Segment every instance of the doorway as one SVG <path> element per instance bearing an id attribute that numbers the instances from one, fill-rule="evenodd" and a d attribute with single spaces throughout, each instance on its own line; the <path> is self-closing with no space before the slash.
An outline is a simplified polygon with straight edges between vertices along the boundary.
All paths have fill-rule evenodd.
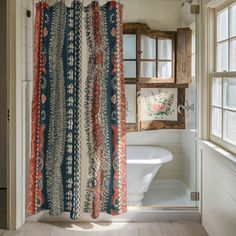
<path id="1" fill-rule="evenodd" d="M 6 212 L 6 199 L 7 201 L 6 192 L 6 186 L 7 188 L 6 177 L 7 145 L 7 93 L 7 89 L 6 60 L 6 23 L 6 0 L 2 0 L 0 3 L 0 28 L 1 32 L 0 37 L 0 74 L 0 228 L 6 228 L 7 215 Z"/>

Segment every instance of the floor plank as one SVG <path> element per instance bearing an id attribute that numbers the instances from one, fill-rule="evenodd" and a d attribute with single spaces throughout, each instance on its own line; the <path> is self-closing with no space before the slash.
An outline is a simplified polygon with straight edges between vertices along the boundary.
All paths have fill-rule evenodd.
<path id="1" fill-rule="evenodd" d="M 68 224 L 57 223 L 53 224 L 39 223 L 28 223 L 24 225 L 21 229 L 16 232 L 11 231 L 4 231 L 4 235 L 2 235 L 0 230 L 0 236 L 58 236 L 111 236 L 152 236 L 207 236 L 206 232 L 201 224 L 197 222 L 172 222 L 150 223 L 142 223 L 138 222 L 130 223 L 122 222 L 112 223 L 106 222 L 108 223 L 90 223 Z"/>

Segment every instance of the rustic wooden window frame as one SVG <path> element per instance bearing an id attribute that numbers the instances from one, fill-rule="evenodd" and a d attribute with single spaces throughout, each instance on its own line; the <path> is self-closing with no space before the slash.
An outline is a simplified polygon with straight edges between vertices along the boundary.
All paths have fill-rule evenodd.
<path id="1" fill-rule="evenodd" d="M 171 83 L 175 83 L 175 59 L 176 51 L 175 53 L 176 37 L 176 32 L 163 32 L 151 30 L 141 30 L 140 32 L 140 36 L 143 35 L 148 36 L 146 37 L 152 38 L 156 40 L 156 59 L 141 59 L 141 52 L 142 54 L 141 48 L 141 44 L 137 45 L 138 49 L 138 53 L 140 54 L 140 61 L 137 63 L 140 63 L 139 67 L 141 68 L 141 62 L 156 62 L 156 77 L 154 78 L 147 78 L 141 77 L 141 73 L 140 75 L 139 82 L 144 83 L 158 83 L 162 84 Z M 170 39 L 172 42 L 172 58 L 170 59 L 159 59 L 158 54 L 158 40 L 160 39 Z M 158 63 L 160 62 L 171 62 L 172 64 L 172 76 L 169 78 L 164 79 L 158 77 Z M 141 37 L 139 41 L 141 42 Z"/>
<path id="2" fill-rule="evenodd" d="M 127 123 L 126 128 L 127 132 L 148 130 L 165 129 L 185 129 L 185 115 L 184 111 L 178 114 L 178 120 L 176 121 L 161 120 L 145 121 L 141 121 L 141 95 L 141 88 L 177 88 L 178 92 L 178 102 L 177 106 L 184 105 L 185 101 L 185 90 L 188 86 L 188 84 L 177 84 L 176 81 L 176 32 L 164 32 L 155 30 L 151 30 L 146 24 L 136 23 L 125 23 L 123 26 L 123 34 L 136 34 L 136 78 L 125 78 L 125 84 L 132 84 L 136 85 L 136 123 Z M 158 38 L 165 39 L 172 39 L 172 78 L 168 79 L 162 79 L 158 81 L 158 78 L 154 79 L 146 78 L 141 78 L 141 35 L 145 35 L 149 37 L 153 37 L 156 38 L 156 43 L 158 44 Z M 156 72 L 158 76 L 158 65 L 157 64 Z M 124 61 L 131 61 L 128 59 L 124 59 Z M 157 46 L 156 50 L 158 54 L 158 45 Z M 156 62 L 158 64 L 158 59 L 158 55 Z M 146 61 L 151 61 L 150 59 Z"/>

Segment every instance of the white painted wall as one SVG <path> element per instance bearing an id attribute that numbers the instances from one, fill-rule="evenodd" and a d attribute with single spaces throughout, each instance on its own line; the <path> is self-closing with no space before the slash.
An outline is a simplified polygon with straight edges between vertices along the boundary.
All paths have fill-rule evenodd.
<path id="1" fill-rule="evenodd" d="M 0 188 L 6 188 L 6 164 L 7 152 L 6 154 L 7 148 L 6 149 L 7 144 L 7 139 L 6 135 L 7 135 L 6 131 L 7 125 L 7 95 L 6 91 L 7 86 L 6 71 L 6 0 L 2 0 L 1 2 L 0 0 L 0 28 L 1 32 L 0 37 L 0 87 Z"/>
<path id="2" fill-rule="evenodd" d="M 146 1 L 140 0 L 120 0 L 124 5 L 124 22 L 139 22 L 148 24 L 151 28 L 159 30 L 169 31 L 173 31 L 177 28 L 181 26 L 181 17 L 180 0 L 144 0 Z"/>
<path id="3" fill-rule="evenodd" d="M 201 144 L 202 156 L 202 220 L 203 224 L 210 236 L 235 236 L 236 228 L 236 161 L 236 157 L 226 152 L 220 148 L 216 146 L 211 144 L 211 147 L 205 144 Z M 227 159 L 232 157 L 232 160 Z"/>
<path id="4" fill-rule="evenodd" d="M 156 176 L 157 179 L 182 179 L 182 172 L 183 172 L 181 164 L 182 162 L 182 154 L 181 139 L 182 131 L 180 130 L 170 130 L 164 129 L 166 130 L 145 131 L 141 132 L 135 132 L 127 133 L 127 145 L 146 145 L 157 146 L 165 148 L 172 152 L 173 156 L 173 160 L 170 162 L 166 163 L 161 167 Z"/>

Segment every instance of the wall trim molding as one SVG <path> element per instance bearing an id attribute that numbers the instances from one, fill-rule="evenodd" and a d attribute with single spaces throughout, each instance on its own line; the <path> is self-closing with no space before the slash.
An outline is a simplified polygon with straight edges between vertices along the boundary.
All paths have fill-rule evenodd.
<path id="1" fill-rule="evenodd" d="M 25 183 L 24 162 L 24 158 L 22 155 L 22 150 L 21 111 L 21 88 L 20 84 L 21 74 L 21 67 L 20 63 L 21 57 L 21 36 L 21 8 L 22 0 L 8 0 L 7 3 L 7 108 L 9 111 L 10 118 L 7 125 L 7 200 L 7 228 L 10 230 L 14 230 L 20 228 L 25 222 L 25 208 L 24 189 Z"/>

